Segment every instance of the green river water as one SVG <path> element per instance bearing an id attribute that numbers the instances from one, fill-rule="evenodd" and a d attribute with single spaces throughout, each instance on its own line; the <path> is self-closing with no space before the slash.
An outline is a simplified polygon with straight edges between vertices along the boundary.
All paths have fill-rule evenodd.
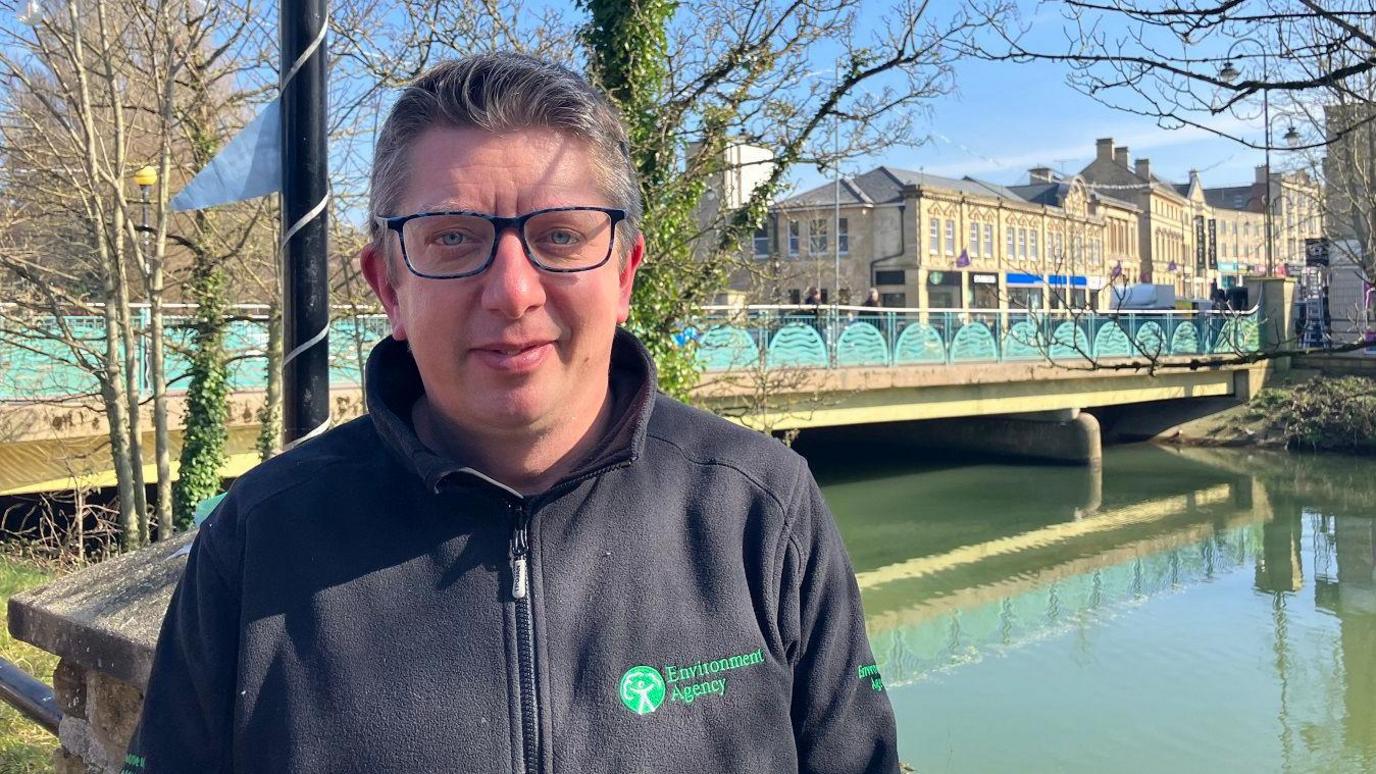
<path id="1" fill-rule="evenodd" d="M 921 774 L 1003 772 L 1248 772 L 1376 772 L 1376 460 L 1254 452 L 1134 446 L 1108 449 L 1101 475 L 1071 468 L 912 458 L 906 453 L 851 444 L 810 443 L 805 435 L 797 447 L 808 456 L 850 548 L 864 599 L 872 644 L 898 718 L 901 757 Z"/>

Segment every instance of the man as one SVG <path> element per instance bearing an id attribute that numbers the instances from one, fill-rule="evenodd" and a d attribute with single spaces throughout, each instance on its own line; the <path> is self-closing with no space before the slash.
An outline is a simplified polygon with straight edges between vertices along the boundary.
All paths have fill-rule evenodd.
<path id="1" fill-rule="evenodd" d="M 200 531 L 162 630 L 141 722 L 125 765 L 129 772 L 892 772 L 897 770 L 892 713 L 866 641 L 857 587 L 838 532 L 803 461 L 776 442 L 656 394 L 654 368 L 643 346 L 617 326 L 627 318 L 633 279 L 643 257 L 639 193 L 623 129 L 606 99 L 569 71 L 516 55 L 486 55 L 438 66 L 404 91 L 379 134 L 372 183 L 373 240 L 362 252 L 362 268 L 387 313 L 393 334 L 371 353 L 366 373 L 368 414 L 263 465 L 242 478 Z"/>

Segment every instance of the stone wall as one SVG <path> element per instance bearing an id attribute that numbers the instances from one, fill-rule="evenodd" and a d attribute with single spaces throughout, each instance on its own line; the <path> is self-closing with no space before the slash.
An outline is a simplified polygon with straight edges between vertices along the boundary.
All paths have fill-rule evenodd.
<path id="1" fill-rule="evenodd" d="M 88 669 L 70 659 L 62 659 L 54 675 L 54 690 L 60 708 L 64 714 L 59 727 L 59 746 L 53 751 L 54 774 L 120 774 L 125 753 L 139 717 L 143 695 L 139 688 L 95 670 Z"/>
<path id="2" fill-rule="evenodd" d="M 58 727 L 58 745 L 52 757 L 56 774 L 121 774 L 126 750 L 138 721 L 157 636 L 171 596 L 186 564 L 183 549 L 194 539 L 194 531 L 68 575 L 51 584 L 11 597 L 9 604 L 9 628 L 13 636 L 61 657 L 52 681 L 58 710 L 64 713 Z"/>

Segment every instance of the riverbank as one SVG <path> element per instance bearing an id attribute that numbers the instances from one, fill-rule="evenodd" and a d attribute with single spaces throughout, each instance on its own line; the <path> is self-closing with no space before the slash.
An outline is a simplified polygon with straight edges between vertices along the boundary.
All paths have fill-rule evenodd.
<path id="1" fill-rule="evenodd" d="M 47 732 L 5 703 L 0 702 L 0 770 L 8 774 L 49 774 L 53 771 L 52 754 L 57 741 Z M 13 639 L 8 632 L 7 608 L 0 608 L 0 656 L 47 684 L 51 685 L 57 657 Z M 0 601 L 6 601 L 15 594 L 50 581 L 55 575 L 51 568 L 37 562 L 0 554 Z"/>
<path id="2" fill-rule="evenodd" d="M 1169 443 L 1200 446 L 1255 447 L 1309 451 L 1327 451 L 1376 455 L 1376 379 L 1356 376 L 1331 376 L 1302 372 L 1292 374 L 1260 391 L 1252 401 L 1181 425 L 1168 437 L 1161 439 Z"/>

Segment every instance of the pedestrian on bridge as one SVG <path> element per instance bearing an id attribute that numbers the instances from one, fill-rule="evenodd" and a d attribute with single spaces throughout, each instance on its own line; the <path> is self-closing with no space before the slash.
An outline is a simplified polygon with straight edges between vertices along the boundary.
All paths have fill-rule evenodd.
<path id="1" fill-rule="evenodd" d="M 438 65 L 404 89 L 377 136 L 363 270 L 392 327 L 367 360 L 367 414 L 278 456 L 242 477 L 200 529 L 164 622 L 126 771 L 345 774 L 352 772 L 809 772 L 897 772 L 894 717 L 868 643 L 857 585 L 840 534 L 803 459 L 779 443 L 659 394 L 654 365 L 642 344 L 622 328 L 644 251 L 641 193 L 624 128 L 607 97 L 564 68 L 514 54 L 486 54 Z"/>

